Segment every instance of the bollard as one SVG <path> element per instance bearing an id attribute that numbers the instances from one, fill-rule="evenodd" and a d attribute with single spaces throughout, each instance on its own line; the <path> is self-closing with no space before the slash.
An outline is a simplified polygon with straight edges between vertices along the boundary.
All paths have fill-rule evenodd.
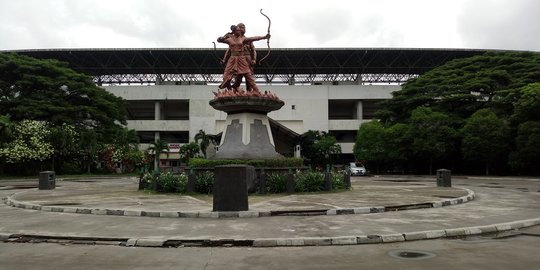
<path id="1" fill-rule="evenodd" d="M 328 191 L 332 190 L 332 178 L 331 173 L 327 171 L 324 176 L 324 185 L 323 189 L 324 191 Z"/>
<path id="2" fill-rule="evenodd" d="M 152 182 L 152 189 L 155 191 L 160 191 L 160 186 L 159 179 L 160 173 L 158 171 L 154 171 L 153 173 Z"/>
<path id="3" fill-rule="evenodd" d="M 267 193 L 266 182 L 266 174 L 264 170 L 264 168 L 263 167 L 260 171 L 259 176 L 259 194 L 265 194 Z"/>
<path id="4" fill-rule="evenodd" d="M 146 187 L 146 181 L 144 179 L 144 173 L 141 173 L 139 177 L 138 188 L 138 190 L 144 190 Z"/>
<path id="5" fill-rule="evenodd" d="M 187 185 L 186 186 L 186 192 L 189 193 L 193 193 L 195 192 L 196 178 L 193 169 L 189 169 Z"/>
<path id="6" fill-rule="evenodd" d="M 295 189 L 294 174 L 293 176 L 292 169 L 289 169 L 289 171 L 287 175 L 286 182 L 286 192 L 290 194 L 294 193 Z"/>
<path id="7" fill-rule="evenodd" d="M 348 166 L 345 167 L 344 178 L 344 182 L 346 190 L 351 188 L 351 174 L 350 170 Z"/>
<path id="8" fill-rule="evenodd" d="M 324 182 L 323 189 L 324 191 L 328 191 L 332 190 L 332 182 L 331 169 L 330 164 L 327 164 L 326 166 L 326 170 L 324 176 Z"/>
<path id="9" fill-rule="evenodd" d="M 437 170 L 437 187 L 451 187 L 451 171 L 447 169 L 441 169 Z"/>
<path id="10" fill-rule="evenodd" d="M 246 185 L 248 192 L 249 193 L 253 193 L 257 191 L 257 185 L 256 181 L 257 175 L 256 170 L 249 170 L 247 171 L 246 180 Z"/>
<path id="11" fill-rule="evenodd" d="M 53 171 L 41 171 L 39 175 L 39 180 L 38 189 L 43 190 L 55 189 L 55 172 Z"/>

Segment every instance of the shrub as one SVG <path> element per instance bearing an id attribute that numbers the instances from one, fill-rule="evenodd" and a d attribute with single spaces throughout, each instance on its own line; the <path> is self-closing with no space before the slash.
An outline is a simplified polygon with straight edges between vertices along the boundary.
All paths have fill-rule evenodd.
<path id="1" fill-rule="evenodd" d="M 308 172 L 300 172 L 295 175 L 295 192 L 313 192 L 322 190 L 324 183 L 324 174 L 320 172 L 306 171 Z"/>
<path id="2" fill-rule="evenodd" d="M 196 174 L 195 189 L 196 192 L 205 194 L 204 193 L 208 194 L 212 193 L 213 189 L 214 177 L 214 173 L 210 171 L 206 171 Z"/>
<path id="3" fill-rule="evenodd" d="M 335 190 L 342 190 L 346 189 L 344 176 L 345 177 L 344 173 L 346 172 L 342 171 L 335 171 L 334 173 L 333 171 L 331 175 L 332 179 L 332 189 Z"/>
<path id="4" fill-rule="evenodd" d="M 170 172 L 166 172 L 161 174 L 159 179 L 161 184 L 162 190 L 164 192 L 186 193 L 187 181 L 187 175 L 183 174 L 177 175 L 175 175 Z"/>
<path id="5" fill-rule="evenodd" d="M 149 172 L 147 172 L 143 175 L 142 179 L 147 185 L 147 186 L 151 185 L 151 184 L 153 181 L 154 177 L 153 173 Z"/>
<path id="6" fill-rule="evenodd" d="M 243 164 L 250 165 L 256 167 L 299 167 L 303 166 L 303 159 L 299 158 L 280 158 L 264 160 L 242 160 L 220 159 L 211 160 L 199 158 L 194 158 L 189 160 L 189 166 L 192 168 L 212 168 L 216 166 L 222 165 L 237 164 Z"/>
<path id="7" fill-rule="evenodd" d="M 282 193 L 286 191 L 286 185 L 287 175 L 282 173 L 271 173 L 266 175 L 266 183 L 267 191 L 270 193 Z"/>
<path id="8" fill-rule="evenodd" d="M 264 160 L 265 164 L 263 165 L 266 167 L 302 167 L 304 162 L 305 161 L 301 158 L 275 158 L 277 159 L 272 159 Z"/>

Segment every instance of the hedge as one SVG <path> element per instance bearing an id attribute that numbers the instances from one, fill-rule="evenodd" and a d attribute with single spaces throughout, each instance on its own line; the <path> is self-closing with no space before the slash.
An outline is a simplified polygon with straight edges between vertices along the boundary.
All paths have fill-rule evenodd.
<path id="1" fill-rule="evenodd" d="M 212 160 L 200 158 L 192 158 L 187 165 L 191 168 L 213 168 L 220 165 L 243 164 L 252 166 L 257 167 L 269 167 L 273 168 L 284 167 L 303 167 L 303 158 L 280 158 L 261 160 L 242 160 L 222 159 L 218 159 Z"/>

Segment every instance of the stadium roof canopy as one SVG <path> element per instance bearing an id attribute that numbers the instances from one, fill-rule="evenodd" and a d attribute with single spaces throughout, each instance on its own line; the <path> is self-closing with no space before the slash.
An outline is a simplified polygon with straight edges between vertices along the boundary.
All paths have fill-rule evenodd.
<path id="1" fill-rule="evenodd" d="M 311 83 L 319 81 L 355 81 L 365 83 L 400 83 L 424 73 L 451 60 L 485 53 L 488 50 L 452 49 L 397 49 L 363 48 L 281 48 L 272 50 L 264 62 L 255 66 L 255 76 L 260 81 L 279 83 Z M 158 80 L 163 81 L 215 83 L 220 81 L 223 68 L 219 60 L 225 54 L 225 49 L 194 48 L 175 49 L 146 48 L 142 49 L 51 49 L 6 51 L 43 59 L 55 59 L 66 62 L 75 70 L 94 76 L 96 82 L 108 84 L 125 83 L 154 83 Z M 258 48 L 257 52 L 260 60 L 267 53 L 267 49 Z"/>

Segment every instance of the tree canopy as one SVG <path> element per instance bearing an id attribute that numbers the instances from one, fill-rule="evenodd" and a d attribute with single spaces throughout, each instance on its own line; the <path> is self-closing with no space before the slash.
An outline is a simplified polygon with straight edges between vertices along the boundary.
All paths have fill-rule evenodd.
<path id="1" fill-rule="evenodd" d="M 463 157 L 467 160 L 477 160 L 483 162 L 485 165 L 485 170 L 486 174 L 489 174 L 489 166 L 506 152 L 508 147 L 508 139 L 506 126 L 503 120 L 498 117 L 491 109 L 481 109 L 476 112 L 467 119 L 465 124 L 461 130 L 462 136 L 462 149 Z"/>
<path id="2" fill-rule="evenodd" d="M 453 60 L 405 83 L 401 90 L 393 93 L 393 98 L 382 102 L 383 109 L 377 114 L 383 122 L 403 122 L 410 118 L 412 111 L 419 106 L 429 107 L 436 111 L 443 112 L 458 120 L 463 120 L 467 118 L 479 109 L 490 107 L 495 109 L 496 113 L 509 115 L 513 113 L 513 104 L 521 95 L 520 88 L 532 83 L 540 82 L 540 53 L 528 52 L 489 52 L 484 54 L 467 58 Z"/>
<path id="3" fill-rule="evenodd" d="M 302 156 L 306 158 L 311 164 L 311 166 L 316 167 L 323 168 L 327 165 L 333 163 L 333 159 L 335 155 L 341 153 L 341 146 L 337 142 L 336 138 L 332 135 L 325 132 L 310 130 L 302 134 L 300 143 Z"/>
<path id="4" fill-rule="evenodd" d="M 118 164 L 134 163 L 134 156 L 141 156 L 135 145 L 138 141 L 135 131 L 126 129 L 126 111 L 123 99 L 115 96 L 104 89 L 95 85 L 91 77 L 76 72 L 69 68 L 67 64 L 56 60 L 42 60 L 10 53 L 0 53 L 0 135 L 0 172 L 6 166 L 11 166 L 10 173 L 35 173 L 30 170 L 53 169 L 60 173 L 85 171 L 90 172 L 91 168 L 98 168 L 103 160 L 111 169 Z M 33 166 L 37 161 L 41 166 Z"/>
<path id="5" fill-rule="evenodd" d="M 483 165 L 486 173 L 490 173 L 489 168 L 497 168 L 497 173 L 533 173 L 538 172 L 534 161 L 540 157 L 540 128 L 540 53 L 530 52 L 490 52 L 480 55 L 451 61 L 405 83 L 400 91 L 392 93 L 393 97 L 381 103 L 381 108 L 376 114 L 382 124 L 364 124 L 360 127 L 358 139 L 355 146 L 355 155 L 363 159 L 385 163 L 386 167 L 392 167 L 397 164 L 406 164 L 411 171 L 416 171 L 427 160 L 439 166 L 455 169 L 461 172 L 479 172 L 473 167 Z M 372 138 L 367 138 L 363 132 L 374 132 L 376 126 L 378 131 Z M 385 150 L 373 152 L 379 145 Z"/>
<path id="6" fill-rule="evenodd" d="M 10 53 L 1 53 L 0 58 L 0 115 L 10 115 L 13 121 L 29 120 L 46 121 L 54 125 L 70 124 L 82 128 L 92 128 L 97 131 L 104 133 L 119 126 L 119 124 L 126 124 L 126 112 L 123 99 L 114 95 L 95 85 L 91 77 L 76 72 L 69 68 L 67 64 L 56 60 L 42 60 Z"/>

